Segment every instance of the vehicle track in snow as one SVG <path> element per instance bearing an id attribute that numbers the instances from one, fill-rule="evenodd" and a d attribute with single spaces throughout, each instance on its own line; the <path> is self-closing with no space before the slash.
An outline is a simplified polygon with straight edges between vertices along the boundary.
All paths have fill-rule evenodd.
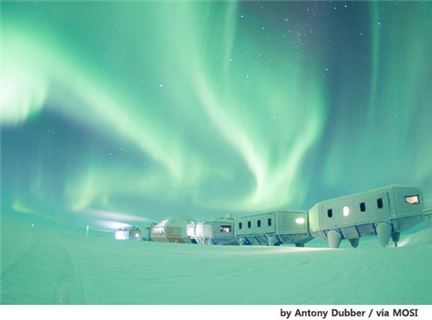
<path id="1" fill-rule="evenodd" d="M 66 303 L 75 304 L 102 304 L 106 303 L 102 291 L 95 286 L 91 280 L 88 274 L 87 270 L 86 263 L 82 257 L 80 257 L 78 248 L 73 244 L 73 241 L 69 240 L 63 240 L 62 245 L 67 252 L 71 261 L 73 268 L 73 275 L 70 282 L 69 288 L 69 299 Z"/>
<path id="2" fill-rule="evenodd" d="M 17 250 L 15 251 L 9 250 L 8 254 L 2 255 L 5 262 L 2 266 L 1 280 L 2 286 L 1 299 L 4 304 L 62 304 L 67 302 L 67 290 L 72 274 L 72 266 L 66 251 L 59 243 L 59 238 L 55 234 L 51 234 L 47 238 L 43 232 L 39 230 L 35 230 L 30 238 L 23 243 L 19 243 L 19 238 L 15 239 Z M 36 292 L 34 288 L 38 289 Z"/>
<path id="3" fill-rule="evenodd" d="M 39 245 L 38 240 L 34 238 L 33 234 L 28 237 L 25 240 L 21 246 L 17 246 L 15 251 L 11 254 L 7 255 L 2 253 L 2 263 L 1 267 L 2 275 L 7 272 L 14 267 L 14 265 L 24 258 L 27 253 L 33 250 Z"/>

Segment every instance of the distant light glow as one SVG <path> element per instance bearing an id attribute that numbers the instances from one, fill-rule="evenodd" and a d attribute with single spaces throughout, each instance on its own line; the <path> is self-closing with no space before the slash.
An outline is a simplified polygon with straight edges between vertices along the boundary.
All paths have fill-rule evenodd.
<path id="1" fill-rule="evenodd" d="M 350 208 L 348 206 L 344 206 L 343 209 L 343 214 L 345 217 L 349 215 L 350 213 Z"/>
<path id="2" fill-rule="evenodd" d="M 126 229 L 131 227 L 131 225 L 126 223 L 115 221 L 105 220 L 101 220 L 97 222 L 97 225 L 98 227 L 110 230 Z"/>
<path id="3" fill-rule="evenodd" d="M 120 240 L 128 240 L 129 238 L 129 231 L 127 230 L 117 230 L 115 233 L 115 239 Z"/>
<path id="4" fill-rule="evenodd" d="M 295 222 L 298 224 L 304 224 L 305 223 L 305 219 L 302 217 L 298 217 L 300 218 L 296 218 Z"/>

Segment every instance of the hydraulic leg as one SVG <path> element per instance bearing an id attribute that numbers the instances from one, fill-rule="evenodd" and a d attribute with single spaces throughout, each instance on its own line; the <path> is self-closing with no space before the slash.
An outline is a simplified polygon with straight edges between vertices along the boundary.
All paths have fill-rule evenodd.
<path id="1" fill-rule="evenodd" d="M 397 246 L 397 244 L 400 239 L 400 232 L 394 232 L 391 234 L 391 238 L 395 245 L 396 248 Z"/>
<path id="2" fill-rule="evenodd" d="M 376 230 L 379 242 L 382 247 L 386 247 L 387 246 L 390 239 L 391 234 L 392 230 L 392 226 L 389 223 L 385 222 L 381 222 L 376 226 Z"/>
<path id="3" fill-rule="evenodd" d="M 359 243 L 359 238 L 354 238 L 356 239 L 349 239 L 349 241 L 350 243 L 353 248 L 357 248 Z"/>
<path id="4" fill-rule="evenodd" d="M 334 230 L 330 230 L 327 234 L 327 238 L 328 244 L 330 248 L 338 248 L 340 244 L 341 240 L 341 235 L 338 231 Z"/>

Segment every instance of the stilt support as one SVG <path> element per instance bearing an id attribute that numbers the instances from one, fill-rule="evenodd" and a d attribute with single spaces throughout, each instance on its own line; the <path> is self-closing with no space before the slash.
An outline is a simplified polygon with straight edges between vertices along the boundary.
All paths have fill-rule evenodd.
<path id="1" fill-rule="evenodd" d="M 275 240 L 273 236 L 268 236 L 267 238 L 268 242 L 268 246 L 274 246 L 275 244 Z"/>
<path id="2" fill-rule="evenodd" d="M 385 222 L 381 222 L 376 226 L 376 230 L 379 242 L 382 247 L 383 247 L 387 246 L 391 235 L 392 227 L 389 223 Z"/>
<path id="3" fill-rule="evenodd" d="M 327 234 L 327 238 L 328 244 L 330 248 L 338 248 L 340 244 L 341 240 L 341 235 L 338 231 L 334 230 L 330 230 Z"/>
<path id="4" fill-rule="evenodd" d="M 359 238 L 354 238 L 356 239 L 349 239 L 349 241 L 350 243 L 353 248 L 357 248 L 359 243 Z"/>
<path id="5" fill-rule="evenodd" d="M 395 245 L 396 248 L 397 246 L 397 244 L 400 239 L 400 232 L 394 232 L 391 234 L 391 238 Z"/>

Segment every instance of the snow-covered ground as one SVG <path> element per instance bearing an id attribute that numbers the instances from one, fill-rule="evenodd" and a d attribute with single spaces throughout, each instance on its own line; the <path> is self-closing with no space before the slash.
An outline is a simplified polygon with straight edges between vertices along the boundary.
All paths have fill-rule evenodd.
<path id="1" fill-rule="evenodd" d="M 411 233 L 402 234 L 400 247 L 380 248 L 376 238 L 362 239 L 358 248 L 353 249 L 345 245 L 340 249 L 331 250 L 323 247 L 323 243 L 315 240 L 303 248 L 290 247 L 224 246 L 203 246 L 183 244 L 169 244 L 135 241 L 118 241 L 111 239 L 80 235 L 48 227 L 36 226 L 2 217 L 1 230 L 1 303 L 6 304 L 432 304 L 432 229 L 429 222 Z"/>

